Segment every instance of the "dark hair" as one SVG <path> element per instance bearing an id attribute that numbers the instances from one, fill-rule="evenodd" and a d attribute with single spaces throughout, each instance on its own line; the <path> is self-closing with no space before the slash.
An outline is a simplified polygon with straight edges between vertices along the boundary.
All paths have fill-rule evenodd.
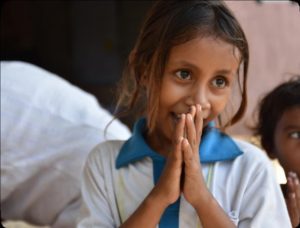
<path id="1" fill-rule="evenodd" d="M 243 115 L 247 104 L 246 87 L 248 65 L 249 57 L 247 40 L 240 25 L 228 8 L 220 1 L 194 1 L 170 1 L 162 0 L 156 2 L 147 14 L 134 48 L 130 54 L 128 63 L 123 73 L 123 78 L 120 85 L 120 92 L 117 108 L 116 116 L 119 117 L 130 114 L 130 112 L 134 110 L 141 114 L 149 113 L 148 126 L 150 131 L 154 128 L 156 116 L 158 111 L 158 100 L 160 92 L 162 77 L 167 59 L 168 59 L 171 48 L 175 46 L 186 42 L 198 36 L 206 37 L 211 36 L 221 39 L 231 44 L 239 50 L 240 54 L 240 66 L 238 72 L 239 88 L 242 96 L 240 106 L 228 124 L 229 125 L 233 124 L 239 120 Z M 243 76 L 241 80 L 240 72 L 243 71 Z"/>
<path id="2" fill-rule="evenodd" d="M 300 107 L 300 75 L 296 75 L 290 80 L 280 85 L 275 88 L 265 96 L 260 102 L 258 108 L 258 122 L 255 128 L 255 133 L 261 137 L 261 145 L 266 151 L 270 156 L 274 148 L 274 135 L 277 124 L 280 120 L 284 112 L 293 107 L 298 106 Z"/>

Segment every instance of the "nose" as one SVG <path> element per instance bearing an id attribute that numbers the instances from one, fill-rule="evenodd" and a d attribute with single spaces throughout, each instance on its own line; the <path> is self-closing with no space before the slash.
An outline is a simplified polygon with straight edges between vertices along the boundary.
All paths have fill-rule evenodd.
<path id="1" fill-rule="evenodd" d="M 203 87 L 196 87 L 198 88 L 194 88 L 191 94 L 190 100 L 191 104 L 189 105 L 193 105 L 200 104 L 201 106 L 201 108 L 203 112 L 203 118 L 207 118 L 208 117 L 210 113 L 211 107 L 209 96 L 209 92 Z"/>

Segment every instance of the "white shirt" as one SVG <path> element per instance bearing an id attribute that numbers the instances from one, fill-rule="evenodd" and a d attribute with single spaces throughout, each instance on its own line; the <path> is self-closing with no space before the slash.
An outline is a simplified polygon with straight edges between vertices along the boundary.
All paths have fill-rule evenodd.
<path id="1" fill-rule="evenodd" d="M 221 206 L 236 225 L 241 228 L 245 227 L 263 228 L 270 227 L 274 228 L 291 227 L 290 221 L 282 193 L 275 179 L 271 164 L 265 154 L 257 148 L 244 141 L 234 140 L 237 145 L 244 153 L 233 160 L 216 162 L 213 165 L 208 163 L 202 165 L 204 178 L 208 176 L 209 170 L 213 170 L 209 187 L 210 190 Z M 116 160 L 124 141 L 111 141 L 100 144 L 96 147 L 88 157 L 84 170 L 83 176 L 82 193 L 84 201 L 81 219 L 78 228 L 91 227 L 118 227 L 135 211 L 154 186 L 153 181 L 153 163 L 151 158 L 147 157 L 129 164 L 116 170 Z M 179 221 L 179 227 L 201 227 L 198 217 L 193 207 L 182 196 L 180 200 Z"/>
<path id="2" fill-rule="evenodd" d="M 55 227 L 74 227 L 77 219 L 81 201 L 80 190 L 80 174 L 87 155 L 95 145 L 107 139 L 127 139 L 130 135 L 128 128 L 118 120 L 114 121 L 109 127 L 105 137 L 104 130 L 108 122 L 112 120 L 112 116 L 99 105 L 95 97 L 72 85 L 63 79 L 51 73 L 33 65 L 22 62 L 1 62 L 1 215 L 4 220 L 21 220 L 38 225 L 51 225 Z"/>

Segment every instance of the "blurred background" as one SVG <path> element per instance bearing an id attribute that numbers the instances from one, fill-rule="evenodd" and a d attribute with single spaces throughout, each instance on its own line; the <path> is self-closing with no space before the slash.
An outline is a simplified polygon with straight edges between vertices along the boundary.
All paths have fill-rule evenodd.
<path id="1" fill-rule="evenodd" d="M 95 95 L 103 107 L 113 112 L 114 104 L 114 89 L 118 80 L 121 76 L 122 70 L 128 54 L 133 46 L 143 17 L 146 11 L 152 3 L 151 1 L 114 1 L 105 0 L 101 1 L 1 1 L 1 60 L 21 60 L 33 63 L 62 77 L 83 89 Z M 130 118 L 124 120 L 128 125 L 132 125 Z"/>
<path id="2" fill-rule="evenodd" d="M 1 60 L 23 60 L 37 65 L 57 74 L 83 89 L 95 95 L 102 106 L 113 112 L 115 102 L 114 93 L 115 85 L 119 79 L 128 54 L 133 46 L 145 13 L 153 1 L 119 1 L 115 0 L 89 1 L 1 1 Z M 300 73 L 300 13 L 298 4 L 290 1 L 252 1 L 227 1 L 228 6 L 232 9 L 244 29 L 250 45 L 249 94 L 249 107 L 245 117 L 240 123 L 230 129 L 232 134 L 250 134 L 247 126 L 251 125 L 253 112 L 259 98 L 266 92 L 282 81 L 288 79 L 291 73 Z M 132 118 L 122 119 L 128 126 L 132 128 Z"/>

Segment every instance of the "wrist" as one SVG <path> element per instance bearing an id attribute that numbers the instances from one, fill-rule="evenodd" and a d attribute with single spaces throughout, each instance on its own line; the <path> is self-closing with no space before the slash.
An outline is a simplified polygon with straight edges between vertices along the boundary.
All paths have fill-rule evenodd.
<path id="1" fill-rule="evenodd" d="M 161 194 L 154 188 L 146 198 L 145 200 L 147 204 L 154 205 L 155 205 L 157 209 L 161 209 L 163 212 L 170 204 L 171 203 L 167 202 L 166 197 L 165 197 Z"/>
<path id="2" fill-rule="evenodd" d="M 215 200 L 211 193 L 210 193 L 208 189 L 204 189 L 206 190 L 200 191 L 202 192 L 198 194 L 199 196 L 198 198 L 194 200 L 195 201 L 190 204 L 195 208 L 196 211 L 200 211 L 204 208 L 205 208 L 209 205 Z"/>

